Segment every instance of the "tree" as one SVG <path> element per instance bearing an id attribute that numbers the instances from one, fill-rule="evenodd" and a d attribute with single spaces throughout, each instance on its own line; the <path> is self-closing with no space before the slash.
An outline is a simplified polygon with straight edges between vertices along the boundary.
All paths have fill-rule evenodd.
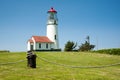
<path id="1" fill-rule="evenodd" d="M 71 41 L 68 41 L 65 45 L 64 51 L 73 51 L 77 45 L 78 44 Z"/>
<path id="2" fill-rule="evenodd" d="M 87 39 L 84 44 L 82 43 L 80 47 L 79 45 L 79 51 L 89 51 L 93 49 L 94 49 L 95 45 L 90 44 L 90 37 L 88 36 L 85 38 Z"/>

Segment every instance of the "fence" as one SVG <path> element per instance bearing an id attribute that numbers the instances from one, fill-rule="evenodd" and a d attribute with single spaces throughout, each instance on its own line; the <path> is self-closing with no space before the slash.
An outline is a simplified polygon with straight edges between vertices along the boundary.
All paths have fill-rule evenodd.
<path id="1" fill-rule="evenodd" d="M 76 68 L 102 68 L 109 67 L 116 66 L 120 65 L 120 63 L 108 64 L 108 65 L 94 66 L 75 66 L 62 64 L 50 61 L 42 57 L 38 56 L 36 56 L 40 59 L 38 60 L 41 60 L 48 63 L 55 65 L 62 66 L 63 67 Z M 26 61 L 27 60 L 18 60 L 20 61 L 13 62 L 1 63 L 0 65 L 6 65 L 15 64 Z"/>

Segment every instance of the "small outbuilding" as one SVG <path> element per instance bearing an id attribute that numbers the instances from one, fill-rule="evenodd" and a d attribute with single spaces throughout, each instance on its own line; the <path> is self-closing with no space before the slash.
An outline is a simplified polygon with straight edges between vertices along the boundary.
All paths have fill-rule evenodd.
<path id="1" fill-rule="evenodd" d="M 27 46 L 28 50 L 50 50 L 54 48 L 54 44 L 51 40 L 50 41 L 48 37 L 44 36 L 32 36 L 31 39 L 28 40 L 28 45 Z"/>

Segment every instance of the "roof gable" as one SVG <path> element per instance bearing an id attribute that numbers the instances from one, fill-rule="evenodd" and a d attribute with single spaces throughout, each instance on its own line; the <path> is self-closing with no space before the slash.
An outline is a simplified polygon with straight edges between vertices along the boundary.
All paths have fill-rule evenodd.
<path id="1" fill-rule="evenodd" d="M 33 40 L 31 39 L 27 40 L 31 43 L 33 43 Z"/>

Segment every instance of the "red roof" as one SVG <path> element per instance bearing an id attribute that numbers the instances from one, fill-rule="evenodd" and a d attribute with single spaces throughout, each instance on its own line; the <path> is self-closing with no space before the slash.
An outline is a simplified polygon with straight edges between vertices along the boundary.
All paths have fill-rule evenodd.
<path id="1" fill-rule="evenodd" d="M 48 12 L 48 13 L 51 12 L 57 13 L 57 12 L 52 6 L 51 8 Z"/>
<path id="2" fill-rule="evenodd" d="M 48 37 L 44 36 L 32 36 L 33 39 L 34 37 L 35 42 L 41 42 L 42 43 L 47 42 L 48 43 L 52 43 L 51 39 L 50 41 Z M 32 44 L 33 40 L 32 39 L 29 40 Z"/>

